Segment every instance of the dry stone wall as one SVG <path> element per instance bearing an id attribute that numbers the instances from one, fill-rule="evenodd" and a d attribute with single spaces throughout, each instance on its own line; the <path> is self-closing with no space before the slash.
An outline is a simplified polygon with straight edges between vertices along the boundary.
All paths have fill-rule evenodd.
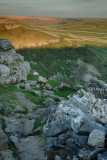
<path id="1" fill-rule="evenodd" d="M 87 92 L 83 90 L 79 90 L 78 93 L 72 96 L 68 102 L 68 100 L 60 102 L 60 104 L 56 106 L 54 113 L 52 113 L 49 117 L 45 126 L 44 127 L 44 132 L 47 138 L 47 140 L 45 148 L 47 156 L 47 160 L 106 160 L 107 158 L 107 140 L 106 142 L 107 134 L 107 100 L 105 99 L 95 98 L 94 94 L 90 93 L 92 92 Z"/>

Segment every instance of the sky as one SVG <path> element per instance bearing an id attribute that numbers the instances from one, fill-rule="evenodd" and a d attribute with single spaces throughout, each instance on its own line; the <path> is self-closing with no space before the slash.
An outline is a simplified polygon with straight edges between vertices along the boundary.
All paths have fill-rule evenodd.
<path id="1" fill-rule="evenodd" d="M 61 17 L 86 17 L 95 18 L 93 17 L 100 18 L 107 18 L 107 0 L 0 0 L 0 14 L 10 14 L 14 15 L 31 16 L 36 16 Z"/>

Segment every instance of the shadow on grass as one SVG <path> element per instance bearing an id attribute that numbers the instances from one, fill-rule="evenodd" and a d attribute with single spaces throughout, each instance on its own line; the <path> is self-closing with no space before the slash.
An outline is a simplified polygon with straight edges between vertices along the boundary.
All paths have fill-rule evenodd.
<path id="1" fill-rule="evenodd" d="M 34 48 L 25 48 L 17 50 L 17 54 L 18 53 L 24 56 L 25 60 L 30 62 L 32 70 L 36 70 L 37 71 L 42 75 L 46 77 L 51 77 L 49 76 L 55 75 L 59 72 L 60 73 L 64 76 L 65 75 L 68 77 L 72 76 L 77 66 L 77 60 L 79 59 L 89 64 L 91 64 L 95 66 L 99 71 L 102 74 L 103 78 L 107 78 L 107 47 L 88 46 L 74 48 L 70 47 L 64 47 L 59 44 L 54 44 L 55 43 L 48 45 L 49 46 Z"/>

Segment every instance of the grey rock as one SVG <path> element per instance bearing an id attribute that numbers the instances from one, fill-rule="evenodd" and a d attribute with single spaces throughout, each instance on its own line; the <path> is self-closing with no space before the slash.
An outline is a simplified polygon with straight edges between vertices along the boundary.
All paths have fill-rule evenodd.
<path id="1" fill-rule="evenodd" d="M 94 121 L 88 121 L 90 122 L 86 122 L 86 123 L 82 125 L 82 128 L 81 126 L 78 132 L 80 134 L 89 135 L 89 134 L 92 130 L 97 129 L 105 132 L 105 127 L 101 125 L 101 124 Z"/>
<path id="2" fill-rule="evenodd" d="M 42 96 L 41 91 L 35 90 L 34 89 L 34 93 L 38 96 L 41 97 Z"/>
<path id="3" fill-rule="evenodd" d="M 78 160 L 80 159 L 76 156 L 73 156 L 73 160 Z"/>
<path id="4" fill-rule="evenodd" d="M 55 101 L 59 102 L 65 100 L 65 98 L 55 95 L 54 96 L 50 96 L 55 99 Z"/>
<path id="5" fill-rule="evenodd" d="M 90 87 L 91 87 L 95 88 L 93 87 L 99 88 L 103 88 L 107 89 L 107 84 L 102 81 L 103 80 L 98 80 L 98 79 L 94 77 L 89 81 L 91 82 Z"/>
<path id="6" fill-rule="evenodd" d="M 83 160 L 87 160 L 87 158 L 91 151 L 84 148 L 80 149 L 79 148 L 78 157 Z"/>
<path id="7" fill-rule="evenodd" d="M 8 140 L 6 135 L 2 129 L 0 127 L 0 150 L 4 150 L 8 149 Z"/>
<path id="8" fill-rule="evenodd" d="M 79 135 L 74 132 L 71 134 L 71 138 L 69 140 L 73 143 L 74 143 L 80 147 L 85 147 L 87 144 L 88 140 L 88 136 L 85 136 Z"/>
<path id="9" fill-rule="evenodd" d="M 5 132 L 8 134 L 14 135 L 23 133 L 23 120 L 21 119 L 16 119 L 13 117 L 11 118 L 7 118 L 5 119 L 6 125 Z"/>
<path id="10" fill-rule="evenodd" d="M 57 74 L 50 77 L 49 79 L 52 80 L 56 80 L 61 81 L 63 77 L 63 75 L 62 74 L 58 72 Z"/>
<path id="11" fill-rule="evenodd" d="M 79 116 L 75 118 L 72 118 L 71 121 L 71 128 L 76 131 L 77 130 L 79 129 L 83 122 L 83 117 Z"/>
<path id="12" fill-rule="evenodd" d="M 40 74 L 38 72 L 34 71 L 33 74 L 34 76 L 38 76 Z"/>
<path id="13" fill-rule="evenodd" d="M 15 75 L 10 76 L 9 78 L 5 79 L 5 82 L 4 80 L 5 84 L 13 84 L 17 82 L 17 79 Z"/>
<path id="14" fill-rule="evenodd" d="M 65 145 L 68 138 L 70 138 L 70 136 L 66 134 L 63 134 L 59 135 L 58 139 L 58 143 L 64 145 Z"/>
<path id="15" fill-rule="evenodd" d="M 71 86 L 65 83 L 61 83 L 60 86 L 56 87 L 59 89 L 69 89 L 70 87 Z"/>
<path id="16" fill-rule="evenodd" d="M 1 160 L 15 160 L 15 159 L 12 154 L 13 154 L 11 150 L 2 150 L 4 151 L 0 151 L 0 156 Z"/>
<path id="17" fill-rule="evenodd" d="M 31 120 L 36 119 L 36 115 L 33 113 L 27 113 L 26 116 L 27 119 Z"/>
<path id="18" fill-rule="evenodd" d="M 59 135 L 67 131 L 68 130 L 68 126 L 65 126 L 64 122 L 63 122 L 60 120 L 56 121 L 58 120 L 54 121 L 50 123 L 45 125 L 44 128 L 44 132 L 47 137 L 50 137 Z"/>
<path id="19" fill-rule="evenodd" d="M 102 153 L 104 154 L 98 154 L 97 156 L 97 160 L 107 160 L 107 152 Z"/>
<path id="20" fill-rule="evenodd" d="M 0 84 L 4 84 L 5 80 L 5 77 L 0 76 Z"/>
<path id="21" fill-rule="evenodd" d="M 31 90 L 30 84 L 29 83 L 25 83 L 25 89 L 27 90 Z"/>
<path id="22" fill-rule="evenodd" d="M 39 82 L 46 83 L 48 81 L 47 78 L 45 78 L 41 76 L 39 76 L 38 79 Z"/>
<path id="23" fill-rule="evenodd" d="M 2 51 L 1 49 L 0 54 L 0 76 L 2 80 L 0 80 L 0 83 L 6 84 L 13 83 L 17 83 L 15 82 L 19 83 L 22 80 L 26 80 L 30 70 L 30 65 L 29 63 L 24 61 L 24 57 L 16 53 L 15 49 L 11 49 L 11 50 Z"/>
<path id="24" fill-rule="evenodd" d="M 56 103 L 53 98 L 46 98 L 44 102 L 42 102 L 46 105 L 44 106 L 52 106 L 56 104 Z"/>
<path id="25" fill-rule="evenodd" d="M 50 115 L 51 114 L 55 112 L 55 105 L 54 107 L 44 108 L 40 108 L 36 111 L 35 115 L 38 116 L 44 115 L 44 117 L 49 117 Z"/>
<path id="26" fill-rule="evenodd" d="M 25 83 L 19 83 L 17 86 L 18 89 L 25 89 Z"/>
<path id="27" fill-rule="evenodd" d="M 44 147 L 44 143 L 45 139 L 43 137 L 35 136 L 28 136 L 30 137 L 20 139 L 20 140 L 16 145 L 20 159 L 23 160 L 32 160 L 34 159 L 45 160 Z"/>
<path id="28" fill-rule="evenodd" d="M 12 43 L 7 39 L 0 39 L 0 49 L 8 50 L 13 48 Z"/>
<path id="29" fill-rule="evenodd" d="M 72 143 L 71 139 L 68 139 L 66 145 L 67 143 L 67 149 L 70 150 L 70 154 L 73 155 L 78 155 L 79 149 L 80 149 L 77 145 Z"/>
<path id="30" fill-rule="evenodd" d="M 97 159 L 97 155 L 100 154 L 104 153 L 106 150 L 105 148 L 100 148 L 96 149 L 92 151 L 90 152 L 92 153 L 89 153 L 86 159 L 89 160 Z"/>
<path id="31" fill-rule="evenodd" d="M 0 104 L 0 113 L 4 112 L 3 111 L 3 106 L 4 105 Z"/>
<path id="32" fill-rule="evenodd" d="M 90 134 L 88 140 L 88 145 L 89 145 L 96 148 L 103 147 L 104 147 L 105 136 L 105 132 L 102 131 L 97 129 L 94 129 Z"/>
<path id="33" fill-rule="evenodd" d="M 54 88 L 49 84 L 45 84 L 43 87 L 43 89 L 48 90 L 52 90 Z"/>
<path id="34" fill-rule="evenodd" d="M 39 85 L 41 84 L 37 84 L 35 87 L 35 88 L 40 89 L 41 86 Z"/>
<path id="35" fill-rule="evenodd" d="M 58 155 L 56 155 L 55 158 L 55 160 L 61 160 L 61 157 Z"/>
<path id="36" fill-rule="evenodd" d="M 84 80 L 85 82 L 89 82 L 92 77 L 95 76 L 101 76 L 101 75 L 97 69 L 98 68 L 96 68 L 92 65 L 85 63 L 79 59 L 78 58 L 77 65 L 78 63 L 78 67 L 75 73 L 75 77 L 77 81 Z"/>
<path id="37" fill-rule="evenodd" d="M 18 134 L 19 136 L 23 135 L 26 136 L 33 133 L 34 123 L 35 120 L 34 119 L 28 120 L 30 119 L 18 118 L 12 117 L 14 118 L 6 118 L 6 126 L 5 131 L 7 134 L 16 135 Z"/>
<path id="38" fill-rule="evenodd" d="M 42 131 L 42 127 L 38 127 L 36 130 L 35 128 L 33 132 L 36 133 L 39 131 Z"/>
<path id="39" fill-rule="evenodd" d="M 2 64 L 0 64 L 0 76 L 3 77 L 8 77 L 10 74 L 10 68 Z"/>
<path id="40" fill-rule="evenodd" d="M 68 151 L 64 150 L 65 149 L 60 149 L 58 152 L 58 154 L 61 159 L 62 160 L 66 159 L 68 154 Z"/>
<path id="41" fill-rule="evenodd" d="M 19 137 L 17 133 L 16 135 L 12 135 L 9 137 L 11 141 L 12 142 L 16 145 L 19 141 Z"/>
<path id="42" fill-rule="evenodd" d="M 23 134 L 26 136 L 33 133 L 34 125 L 34 121 L 36 120 L 25 120 L 23 128 Z"/>
<path id="43" fill-rule="evenodd" d="M 47 137 L 46 147 L 47 149 L 56 145 L 56 143 L 58 140 L 58 138 L 56 137 L 49 137 L 48 139 Z"/>
<path id="44" fill-rule="evenodd" d="M 54 96 L 54 92 L 52 91 L 44 90 L 43 96 L 45 97 L 49 97 Z"/>
<path id="45" fill-rule="evenodd" d="M 31 88 L 35 88 L 37 84 L 37 81 L 31 80 L 27 80 L 27 83 L 29 83 Z"/>
<path id="46" fill-rule="evenodd" d="M 52 98 L 56 101 L 60 101 L 65 100 L 63 97 L 58 97 L 60 96 L 55 95 L 53 91 L 46 90 L 42 90 L 45 91 L 43 93 L 43 97 L 48 97 Z"/>

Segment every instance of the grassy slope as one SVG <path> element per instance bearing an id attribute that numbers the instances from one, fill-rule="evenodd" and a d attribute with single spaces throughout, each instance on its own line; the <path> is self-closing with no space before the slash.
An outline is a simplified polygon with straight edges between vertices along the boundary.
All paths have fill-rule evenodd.
<path id="1" fill-rule="evenodd" d="M 66 75 L 65 80 L 63 77 L 62 81 L 66 83 L 66 81 L 72 85 L 74 84 L 74 79 L 70 79 L 69 76 L 74 74 L 73 73 L 73 72 L 76 67 L 76 63 L 78 58 L 90 64 L 92 64 L 98 68 L 102 74 L 105 79 L 107 78 L 107 53 L 107 49 L 102 47 L 88 46 L 87 46 L 83 48 L 73 48 L 66 46 L 66 44 L 60 42 L 60 43 L 51 44 L 43 47 L 38 48 L 24 49 L 17 50 L 17 54 L 18 53 L 24 56 L 26 61 L 32 62 L 36 62 L 35 65 L 31 63 L 31 67 L 32 69 L 30 74 L 27 79 L 36 80 L 38 79 L 31 74 L 35 70 L 39 72 L 41 76 L 50 77 L 50 75 L 58 74 L 57 73 L 59 72 L 63 74 L 61 75 Z M 0 102 L 13 110 L 17 104 L 21 105 L 18 100 L 15 94 L 13 93 L 17 92 L 21 92 L 25 94 L 26 98 L 30 100 L 32 103 L 42 106 L 40 107 L 44 107 L 43 100 L 44 102 L 44 98 L 36 96 L 36 95 L 29 91 L 21 90 L 17 90 L 16 86 L 10 85 L 6 86 L 0 85 Z M 61 96 L 65 98 L 72 93 L 76 91 L 75 90 L 69 89 L 70 90 L 66 90 L 54 91 L 55 94 Z M 54 87 L 58 86 L 60 83 L 57 81 L 53 80 L 49 80 L 48 83 L 50 84 Z"/>
<path id="2" fill-rule="evenodd" d="M 31 46 L 38 45 L 41 43 L 45 42 L 44 44 L 52 40 L 56 40 L 56 37 L 51 36 L 54 35 L 60 37 L 58 38 L 63 37 L 65 38 L 72 43 L 74 41 L 75 41 L 79 44 L 77 45 L 82 45 L 86 44 L 98 46 L 107 46 L 107 19 L 97 19 L 77 18 L 65 18 L 45 17 L 28 17 L 12 16 L 8 16 L 2 17 L 0 15 L 0 27 L 1 29 L 1 24 L 5 23 L 6 25 L 15 24 L 21 25 L 21 27 L 14 29 L 13 29 L 6 31 L 1 31 L 0 34 L 0 38 L 7 38 L 12 41 L 15 46 L 16 47 L 20 47 L 27 46 L 29 43 L 29 47 Z M 45 31 L 46 33 L 43 32 Z M 50 34 L 45 34 L 48 33 Z M 3 21 L 4 19 L 4 23 Z M 39 28 L 39 32 L 38 30 Z"/>
<path id="3" fill-rule="evenodd" d="M 102 19 L 100 19 L 96 21 L 90 20 L 91 21 L 87 20 L 82 21 L 78 22 L 75 22 L 67 24 L 60 25 L 46 26 L 41 28 L 41 29 L 59 36 L 59 37 L 63 37 L 67 39 L 72 42 L 73 41 L 77 41 L 77 43 L 81 45 L 86 44 L 94 45 L 99 46 L 107 46 L 107 21 L 103 22 Z"/>
<path id="4" fill-rule="evenodd" d="M 12 41 L 13 45 L 16 47 L 22 47 L 28 45 L 38 45 L 43 42 L 47 43 L 51 40 L 56 40 L 56 38 L 41 31 L 45 31 L 65 38 L 72 42 L 73 41 L 79 44 L 89 44 L 84 48 L 78 48 L 76 49 L 69 47 L 73 44 L 69 42 L 69 46 L 66 41 L 61 42 L 57 43 L 53 43 L 43 47 L 19 49 L 17 52 L 25 57 L 25 60 L 32 62 L 31 65 L 32 70 L 30 76 L 29 74 L 28 79 L 37 80 L 32 74 L 33 70 L 38 71 L 42 76 L 49 77 L 59 72 L 66 76 L 66 81 L 70 83 L 70 84 L 74 84 L 74 79 L 70 79 L 69 76 L 73 74 L 74 69 L 77 67 L 76 64 L 78 58 L 82 60 L 87 63 L 91 64 L 97 67 L 102 74 L 103 78 L 107 78 L 107 45 L 102 40 L 107 40 L 107 22 L 99 19 L 97 23 L 90 20 L 90 21 L 85 19 L 85 23 L 83 19 L 79 20 L 77 19 L 73 19 L 71 24 L 71 19 L 65 20 L 66 19 L 51 22 L 51 23 L 44 27 L 47 23 L 41 20 L 43 27 L 37 27 L 29 26 L 28 24 L 24 23 L 19 19 L 18 21 L 14 19 L 14 23 L 21 25 L 20 27 L 8 30 L 3 27 L 0 31 L 0 38 L 7 38 Z M 11 85 L 7 86 L 0 85 L 0 102 L 9 107 L 13 109 L 19 103 L 14 93 L 19 91 L 16 87 Z M 36 104 L 40 104 L 44 108 L 43 101 L 44 99 L 39 97 L 28 91 L 19 90 L 24 93 L 27 99 Z M 55 94 L 66 98 L 70 94 L 75 91 L 71 90 L 65 91 L 55 91 Z M 54 81 L 48 81 L 54 87 L 58 86 L 60 82 Z M 13 24 L 13 19 L 5 18 L 5 22 L 5 23 Z M 26 22 L 31 24 L 32 20 L 27 19 Z M 40 20 L 36 21 L 33 21 L 34 25 Z M 52 23 L 57 25 L 50 26 Z M 94 37 L 93 41 L 89 39 Z M 65 81 L 64 77 L 61 81 Z M 1 20 L 4 20 L 2 17 Z M 1 22 L 0 27 L 1 29 Z M 36 30 L 39 29 L 40 31 Z"/>
<path id="5" fill-rule="evenodd" d="M 31 26 L 27 25 L 27 24 L 20 21 L 8 19 L 4 19 L 4 20 L 3 22 L 1 18 L 0 20 L 0 38 L 6 38 L 10 40 L 15 48 L 29 47 L 43 45 L 56 40 L 57 38 L 53 36 L 43 32 L 39 30 L 37 29 L 39 28 L 34 28 Z"/>
<path id="6" fill-rule="evenodd" d="M 50 77 L 50 76 L 58 73 L 59 72 L 64 76 L 65 74 L 65 77 L 68 77 L 68 82 L 73 83 L 73 78 L 72 81 L 69 77 L 73 75 L 73 73 L 77 66 L 76 64 L 78 59 L 80 59 L 89 64 L 91 64 L 95 66 L 102 74 L 105 79 L 107 75 L 106 73 L 107 71 L 106 61 L 107 63 L 107 48 L 105 47 L 85 46 L 87 47 L 72 48 L 66 45 L 66 42 L 61 43 L 60 41 L 60 43 L 56 43 L 48 45 L 44 47 L 27 49 L 21 49 L 17 51 L 17 52 L 25 57 L 25 60 L 32 62 L 34 62 L 34 64 L 31 63 L 32 71 L 36 70 L 37 71 L 42 75 L 46 77 Z M 66 80 L 63 77 L 62 81 Z"/>
<path id="7" fill-rule="evenodd" d="M 23 108 L 26 109 L 26 106 L 23 106 L 19 100 L 18 101 L 16 94 L 14 93 L 18 92 L 22 92 L 28 100 L 29 100 L 33 103 L 37 105 L 41 105 L 41 107 L 44 107 L 43 101 L 46 99 L 36 96 L 33 92 L 24 90 L 25 89 L 19 89 L 21 90 L 17 89 L 18 88 L 14 85 L 1 85 L 0 83 L 0 103 L 4 105 L 6 110 L 9 110 L 10 113 L 11 109 L 13 112 L 14 110 L 15 109 L 17 105 L 19 105 Z"/>

